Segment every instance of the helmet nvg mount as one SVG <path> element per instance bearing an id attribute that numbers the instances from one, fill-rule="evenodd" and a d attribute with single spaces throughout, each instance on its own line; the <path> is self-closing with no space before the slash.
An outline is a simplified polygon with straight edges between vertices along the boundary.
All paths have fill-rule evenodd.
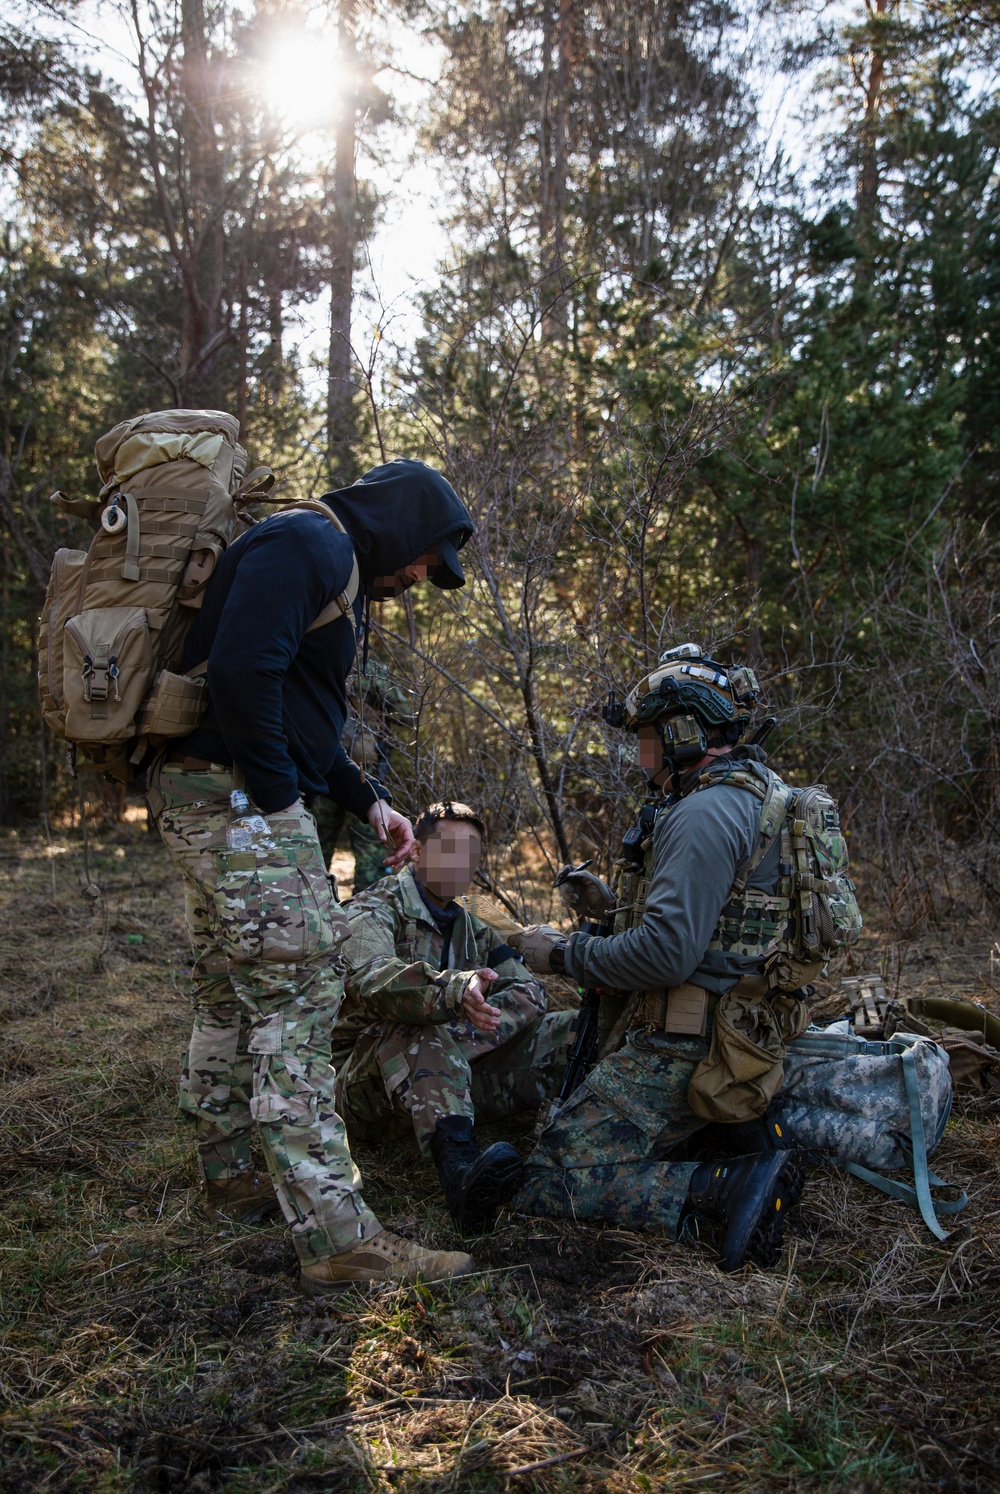
<path id="1" fill-rule="evenodd" d="M 612 695 L 602 714 L 611 725 L 634 731 L 645 725 L 657 726 L 663 745 L 664 768 L 682 769 L 701 760 L 708 749 L 708 733 L 733 746 L 745 735 L 750 723 L 750 714 L 759 697 L 759 685 L 753 670 L 745 666 L 727 667 L 708 657 L 697 643 L 684 643 L 662 653 L 658 665 L 629 692 L 623 704 Z"/>

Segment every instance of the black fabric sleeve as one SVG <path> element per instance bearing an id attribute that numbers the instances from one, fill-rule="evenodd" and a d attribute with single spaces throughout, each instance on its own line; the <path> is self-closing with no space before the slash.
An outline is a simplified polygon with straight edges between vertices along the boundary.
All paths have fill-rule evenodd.
<path id="1" fill-rule="evenodd" d="M 379 798 L 391 804 L 391 795 L 370 773 L 366 775 L 366 781 L 362 782 L 359 768 L 341 746 L 327 774 L 327 784 L 330 797 L 361 819 L 365 819 L 372 804 Z"/>

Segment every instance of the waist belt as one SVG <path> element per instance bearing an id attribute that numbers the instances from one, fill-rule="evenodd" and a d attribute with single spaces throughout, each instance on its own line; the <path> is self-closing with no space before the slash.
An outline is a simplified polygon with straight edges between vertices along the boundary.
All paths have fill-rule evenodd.
<path id="1" fill-rule="evenodd" d="M 645 992 L 637 1008 L 634 1024 L 673 1035 L 706 1036 L 709 1016 L 714 1012 L 720 997 L 687 981 L 677 987 Z M 747 975 L 742 977 L 732 990 L 741 994 L 765 995 L 768 989 L 766 976 Z"/>

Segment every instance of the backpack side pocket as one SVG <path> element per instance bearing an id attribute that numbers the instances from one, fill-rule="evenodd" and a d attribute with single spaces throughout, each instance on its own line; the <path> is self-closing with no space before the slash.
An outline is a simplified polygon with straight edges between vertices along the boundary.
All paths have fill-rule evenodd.
<path id="1" fill-rule="evenodd" d="M 59 736 L 65 736 L 65 702 L 63 690 L 64 652 L 64 630 L 67 621 L 78 608 L 81 577 L 87 560 L 87 552 L 63 548 L 57 551 L 53 561 L 40 624 L 38 690 L 44 723 Z"/>
<path id="2" fill-rule="evenodd" d="M 66 714 L 64 732 L 69 739 L 83 743 L 108 743 L 128 740 L 135 735 L 135 719 L 148 690 L 153 666 L 150 632 L 145 608 L 118 607 L 93 609 L 76 614 L 67 621 L 64 628 L 63 687 Z"/>

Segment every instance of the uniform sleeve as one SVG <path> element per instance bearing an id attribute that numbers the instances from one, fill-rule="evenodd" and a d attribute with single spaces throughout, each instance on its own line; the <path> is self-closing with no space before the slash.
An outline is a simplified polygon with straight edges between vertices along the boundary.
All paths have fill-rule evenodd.
<path id="1" fill-rule="evenodd" d="M 547 1007 L 547 995 L 544 988 L 506 942 L 504 938 L 486 925 L 480 925 L 476 930 L 476 940 L 481 962 L 480 968 L 492 968 L 500 978 L 489 985 L 485 993 L 486 1001 L 491 1004 L 495 998 L 506 995 L 522 998 L 528 1009 L 535 1008 L 539 1017 L 545 1014 Z"/>
<path id="2" fill-rule="evenodd" d="M 362 782 L 359 768 L 340 745 L 333 763 L 326 775 L 328 791 L 331 798 L 364 821 L 372 804 L 380 798 L 391 804 L 391 795 L 370 773 L 366 773 L 366 779 Z"/>
<path id="3" fill-rule="evenodd" d="M 654 866 L 645 914 L 639 927 L 608 938 L 574 934 L 567 945 L 566 972 L 584 987 L 605 986 L 624 991 L 638 991 L 679 986 L 694 974 L 713 936 L 740 865 L 749 856 L 756 841 L 758 819 L 756 801 L 743 789 L 719 786 L 690 795 L 659 820 L 654 835 Z"/>
<path id="4" fill-rule="evenodd" d="M 461 1013 L 463 991 L 473 972 L 439 971 L 425 961 L 407 962 L 396 955 L 396 918 L 391 904 L 387 899 L 373 899 L 351 917 L 351 936 L 342 949 L 347 966 L 345 986 L 349 996 L 361 1006 L 367 1021 L 385 1020 L 416 1025 L 426 1025 L 449 1022 Z"/>

